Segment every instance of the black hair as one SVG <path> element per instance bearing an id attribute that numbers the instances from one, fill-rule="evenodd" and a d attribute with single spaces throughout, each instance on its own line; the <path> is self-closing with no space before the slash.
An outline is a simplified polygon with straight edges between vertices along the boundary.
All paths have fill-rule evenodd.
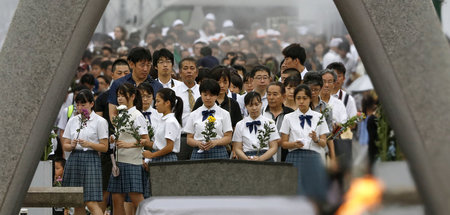
<path id="1" fill-rule="evenodd" d="M 321 77 L 326 74 L 331 74 L 333 77 L 335 83 L 337 80 L 337 74 L 333 71 L 335 70 L 328 69 L 327 69 L 320 71 L 320 73 Z"/>
<path id="2" fill-rule="evenodd" d="M 242 78 L 236 73 L 238 72 L 232 72 L 230 76 L 230 83 L 231 83 L 235 86 L 239 88 L 240 91 L 242 91 L 243 83 Z"/>
<path id="3" fill-rule="evenodd" d="M 106 70 L 108 66 L 112 65 L 113 63 L 109 60 L 108 60 L 101 62 L 100 67 L 100 68 Z"/>
<path id="4" fill-rule="evenodd" d="M 295 76 L 290 76 L 285 79 L 284 81 L 284 85 L 285 87 L 292 86 L 297 87 L 301 82 L 301 78 L 300 74 L 299 76 L 293 75 Z"/>
<path id="5" fill-rule="evenodd" d="M 261 65 L 258 65 L 254 67 L 251 71 L 251 77 L 254 78 L 256 73 L 256 72 L 260 71 L 264 71 L 267 72 L 268 76 L 271 77 L 271 73 L 269 68 L 265 66 Z"/>
<path id="6" fill-rule="evenodd" d="M 326 69 L 330 69 L 343 74 L 345 75 L 346 71 L 345 65 L 340 62 L 334 62 L 330 64 L 326 67 Z"/>
<path id="7" fill-rule="evenodd" d="M 145 61 L 152 62 L 152 57 L 150 52 L 148 49 L 140 47 L 136 47 L 132 49 L 131 49 L 128 55 L 127 60 L 134 63 L 135 64 L 141 61 Z"/>
<path id="8" fill-rule="evenodd" d="M 154 90 L 150 83 L 146 82 L 141 83 L 138 87 L 137 86 L 138 90 L 142 90 L 146 92 L 150 95 L 153 96 L 154 94 Z"/>
<path id="9" fill-rule="evenodd" d="M 152 42 L 151 43 L 152 48 L 155 49 L 156 49 L 157 46 L 162 45 L 163 45 L 164 48 L 165 46 L 164 42 L 160 39 L 157 39 Z"/>
<path id="10" fill-rule="evenodd" d="M 96 65 L 100 66 L 102 62 L 101 58 L 94 58 L 94 59 L 91 64 L 91 68 L 92 67 L 95 65 Z"/>
<path id="11" fill-rule="evenodd" d="M 210 69 L 206 67 L 203 67 L 198 69 L 198 74 L 196 78 L 196 82 L 199 83 L 200 83 L 204 80 L 202 79 L 206 79 L 208 75 L 211 70 Z"/>
<path id="12" fill-rule="evenodd" d="M 303 84 L 299 84 L 301 85 L 297 86 L 294 92 L 294 101 L 296 100 L 296 96 L 300 91 L 304 91 L 307 97 L 308 96 L 311 100 L 312 98 L 312 93 L 310 89 L 307 85 Z"/>
<path id="13" fill-rule="evenodd" d="M 303 83 L 306 85 L 311 85 L 315 86 L 319 85 L 322 89 L 323 86 L 323 82 L 322 77 L 319 72 L 310 71 L 305 74 Z"/>
<path id="14" fill-rule="evenodd" d="M 85 84 L 92 85 L 92 86 L 95 85 L 95 79 L 93 75 L 91 74 L 86 74 L 82 76 L 80 80 L 80 84 L 85 85 Z"/>
<path id="15" fill-rule="evenodd" d="M 363 113 L 367 115 L 367 111 L 370 110 L 374 110 L 378 104 L 378 102 L 376 98 L 373 95 L 369 94 L 367 95 L 365 95 L 362 100 L 362 109 Z"/>
<path id="16" fill-rule="evenodd" d="M 248 81 L 249 81 L 250 78 L 254 78 L 251 76 L 251 72 L 247 72 L 243 74 L 245 75 L 244 76 L 243 81 L 244 83 Z"/>
<path id="17" fill-rule="evenodd" d="M 301 74 L 300 71 L 299 71 L 295 68 L 289 68 L 285 69 L 282 73 L 283 74 L 287 74 L 292 75 L 297 74 Z"/>
<path id="18" fill-rule="evenodd" d="M 235 65 L 235 62 L 238 60 L 242 61 L 247 62 L 247 61 L 246 57 L 237 55 L 237 56 L 232 58 L 230 62 L 230 65 Z"/>
<path id="19" fill-rule="evenodd" d="M 130 69 L 129 65 L 127 61 L 123 59 L 117 59 L 117 61 L 116 59 L 112 65 L 112 73 L 114 73 L 116 69 L 116 66 L 120 65 L 124 65 L 128 66 L 129 70 Z"/>
<path id="20" fill-rule="evenodd" d="M 181 126 L 182 124 L 183 102 L 181 98 L 177 96 L 173 90 L 169 88 L 161 88 L 157 93 L 157 95 L 159 95 L 163 101 L 169 101 L 172 110 L 175 115 L 175 117 Z"/>
<path id="21" fill-rule="evenodd" d="M 157 63 L 161 57 L 164 57 L 170 60 L 172 65 L 174 65 L 174 55 L 168 49 L 164 48 L 157 50 L 153 53 L 153 65 L 156 66 L 157 64 Z"/>
<path id="22" fill-rule="evenodd" d="M 341 43 L 339 43 L 337 47 L 338 49 L 347 52 L 345 53 L 350 52 L 350 45 L 348 41 L 344 39 Z"/>
<path id="23" fill-rule="evenodd" d="M 258 102 L 261 102 L 261 98 L 260 94 L 254 91 L 247 93 L 244 98 L 244 100 L 245 106 L 249 105 L 255 98 Z"/>
<path id="24" fill-rule="evenodd" d="M 89 89 L 87 86 L 79 84 L 77 84 L 72 88 L 71 92 L 73 93 L 78 92 L 84 89 L 90 90 Z"/>
<path id="25" fill-rule="evenodd" d="M 140 111 L 142 111 L 142 107 L 143 108 L 141 95 L 139 91 L 133 84 L 129 83 L 124 83 L 118 86 L 116 93 L 117 95 L 120 93 L 122 95 L 128 100 L 131 95 L 135 95 L 135 99 L 133 101 L 133 105 Z"/>
<path id="26" fill-rule="evenodd" d="M 289 57 L 293 59 L 299 59 L 301 65 L 304 65 L 306 58 L 306 52 L 304 48 L 299 44 L 298 43 L 295 43 L 291 44 L 282 50 L 282 54 L 283 54 L 285 58 Z"/>
<path id="27" fill-rule="evenodd" d="M 276 86 L 280 87 L 280 92 L 283 96 L 286 92 L 285 87 L 283 83 L 279 82 L 272 82 L 268 85 L 267 89 L 271 86 Z"/>
<path id="28" fill-rule="evenodd" d="M 85 59 L 89 59 L 89 60 L 93 58 L 93 55 L 91 51 L 87 49 L 86 49 L 83 54 L 82 59 L 84 60 Z"/>
<path id="29" fill-rule="evenodd" d="M 110 53 L 114 53 L 113 52 L 112 48 L 107 46 L 103 46 L 101 49 L 102 51 L 105 50 L 109 51 Z"/>
<path id="30" fill-rule="evenodd" d="M 53 160 L 54 163 L 60 163 L 63 168 L 65 167 L 66 160 L 64 158 L 57 156 L 59 157 L 55 157 Z"/>
<path id="31" fill-rule="evenodd" d="M 182 64 L 185 62 L 193 62 L 196 66 L 198 68 L 196 60 L 192 57 L 187 57 L 185 58 L 184 58 L 179 62 L 178 67 L 181 72 L 182 68 Z"/>
<path id="32" fill-rule="evenodd" d="M 101 78 L 105 80 L 105 82 L 109 85 L 111 81 L 109 77 L 103 75 L 99 75 L 97 78 L 97 79 Z"/>
<path id="33" fill-rule="evenodd" d="M 83 89 L 79 91 L 75 98 L 75 103 L 90 103 L 94 102 L 94 97 L 92 93 L 89 89 Z"/>
<path id="34" fill-rule="evenodd" d="M 241 70 L 243 73 L 244 74 L 248 71 L 245 69 L 246 68 L 241 65 L 232 65 L 232 67 L 236 70 Z"/>
<path id="35" fill-rule="evenodd" d="M 199 89 L 200 93 L 207 92 L 209 92 L 213 95 L 218 96 L 220 92 L 220 86 L 217 81 L 216 81 L 212 79 L 206 78 L 201 83 Z"/>
<path id="36" fill-rule="evenodd" d="M 227 67 L 222 65 L 218 65 L 211 70 L 209 74 L 209 78 L 213 79 L 217 81 L 218 81 L 222 78 L 226 78 L 230 83 L 230 69 Z"/>
<path id="37" fill-rule="evenodd" d="M 203 56 L 211 56 L 212 54 L 212 50 L 209 46 L 205 46 L 200 49 L 200 54 Z"/>

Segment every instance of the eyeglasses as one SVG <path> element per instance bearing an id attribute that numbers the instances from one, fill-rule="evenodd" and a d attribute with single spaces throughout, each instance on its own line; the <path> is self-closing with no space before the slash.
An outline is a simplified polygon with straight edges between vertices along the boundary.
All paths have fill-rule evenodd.
<path id="1" fill-rule="evenodd" d="M 256 76 L 258 77 L 254 77 L 254 79 L 259 80 L 269 80 L 270 77 L 268 76 Z"/>

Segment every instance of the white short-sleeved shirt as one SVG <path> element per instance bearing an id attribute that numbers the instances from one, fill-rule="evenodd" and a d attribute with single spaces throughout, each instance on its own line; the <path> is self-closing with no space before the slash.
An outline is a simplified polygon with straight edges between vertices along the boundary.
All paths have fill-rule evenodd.
<path id="1" fill-rule="evenodd" d="M 180 150 L 180 145 L 181 127 L 179 123 L 175 117 L 174 113 L 170 113 L 162 117 L 160 122 L 157 126 L 155 132 L 155 140 L 153 145 L 153 149 L 158 150 L 159 150 L 163 149 L 167 144 L 167 140 L 165 139 L 169 139 L 174 142 L 174 146 L 172 152 L 178 153 Z"/>
<path id="2" fill-rule="evenodd" d="M 145 119 L 147 123 L 147 126 L 152 126 L 154 130 L 154 132 L 156 128 L 159 124 L 163 115 L 157 111 L 157 110 L 150 106 L 145 112 L 150 112 L 150 120 L 148 119 L 144 116 Z"/>
<path id="3" fill-rule="evenodd" d="M 90 115 L 90 119 L 87 121 L 86 126 L 81 129 L 78 139 L 80 139 L 91 142 L 97 144 L 99 143 L 99 140 L 108 138 L 108 124 L 106 120 L 98 115 L 92 111 Z M 71 118 L 68 122 L 65 128 L 65 133 L 64 131 L 63 137 L 71 140 L 77 139 L 78 134 L 77 130 L 80 126 L 81 114 Z M 75 150 L 83 150 L 83 147 L 77 143 Z M 90 147 L 88 150 L 92 150 Z"/>
<path id="4" fill-rule="evenodd" d="M 357 112 L 356 103 L 353 97 L 349 94 L 348 98 L 347 105 L 344 104 L 344 107 L 345 106 L 348 118 L 350 118 L 357 115 Z M 348 93 L 340 89 L 336 94 L 333 94 L 334 97 L 339 99 L 339 95 L 342 91 L 341 99 L 340 100 L 344 103 L 344 100 L 347 94 Z"/>
<path id="5" fill-rule="evenodd" d="M 185 133 L 194 134 L 194 139 L 200 141 L 204 141 L 205 139 L 201 133 L 205 128 L 205 124 L 206 118 L 204 122 L 202 112 L 208 109 L 203 105 L 197 109 L 190 114 L 188 121 L 184 129 Z M 215 131 L 217 135 L 216 137 L 210 140 L 221 139 L 225 133 L 232 130 L 231 118 L 229 112 L 223 109 L 216 104 L 209 110 L 215 110 L 215 113 L 212 115 L 216 118 L 215 127 Z"/>
<path id="6" fill-rule="evenodd" d="M 237 123 L 235 129 L 232 140 L 234 142 L 243 142 L 243 152 L 251 151 L 255 151 L 255 147 L 254 149 L 253 146 L 259 147 L 260 146 L 258 138 L 259 130 L 264 130 L 264 123 L 268 123 L 275 132 L 272 132 L 266 147 L 260 149 L 263 150 L 269 150 L 269 143 L 280 138 L 274 121 L 261 115 L 256 119 L 254 120 L 250 117 L 246 117 Z M 249 127 L 245 124 L 248 122 L 252 122 L 254 121 L 260 121 L 261 125 L 257 126 L 258 131 L 254 131 L 254 130 L 250 133 Z"/>
<path id="7" fill-rule="evenodd" d="M 319 153 L 323 153 L 323 148 L 316 143 L 314 143 L 309 135 L 312 131 L 316 131 L 318 136 L 329 133 L 329 130 L 325 118 L 324 122 L 317 126 L 318 123 L 322 114 L 321 114 L 310 109 L 304 114 L 298 109 L 293 112 L 286 115 L 281 127 L 280 132 L 281 133 L 289 135 L 289 142 L 294 142 L 300 140 L 304 145 L 302 149 L 311 150 L 315 151 Z M 311 122 L 311 127 L 305 120 L 303 129 L 300 124 L 300 123 L 300 115 L 312 115 Z M 296 149 L 288 149 L 292 151 Z"/>
<path id="8" fill-rule="evenodd" d="M 342 124 L 346 122 L 348 118 L 347 112 L 345 106 L 342 101 L 337 98 L 333 97 L 335 96 L 330 96 L 328 103 L 324 101 L 327 104 L 331 107 L 333 116 L 333 123 L 340 123 Z"/>
<path id="9" fill-rule="evenodd" d="M 173 89 L 179 85 L 184 83 L 183 82 L 173 79 L 171 79 L 166 83 L 165 84 L 163 83 L 158 79 L 157 79 L 159 83 L 164 87 L 162 88 L 168 88 Z"/>
<path id="10" fill-rule="evenodd" d="M 194 103 L 200 97 L 199 86 L 200 85 L 196 84 L 191 88 L 189 88 L 183 83 L 182 83 L 179 85 L 172 89 L 175 91 L 176 95 L 180 97 L 183 101 L 183 111 L 182 118 L 183 128 L 185 127 L 186 123 L 191 112 L 191 108 L 189 102 L 189 94 L 188 90 L 191 89 L 193 93 L 194 101 Z"/>

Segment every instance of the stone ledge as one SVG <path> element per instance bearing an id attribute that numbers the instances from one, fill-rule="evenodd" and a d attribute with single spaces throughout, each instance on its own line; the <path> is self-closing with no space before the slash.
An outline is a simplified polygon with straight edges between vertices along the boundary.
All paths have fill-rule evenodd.
<path id="1" fill-rule="evenodd" d="M 23 203 L 22 207 L 84 207 L 83 192 L 83 187 L 30 187 L 26 196 Z"/>
<path id="2" fill-rule="evenodd" d="M 152 196 L 239 196 L 258 195 L 262 196 L 271 195 L 295 195 L 297 187 L 297 170 L 290 164 L 282 163 L 247 161 L 229 160 L 202 160 L 200 161 L 192 161 L 170 162 L 150 164 L 150 179 Z"/>

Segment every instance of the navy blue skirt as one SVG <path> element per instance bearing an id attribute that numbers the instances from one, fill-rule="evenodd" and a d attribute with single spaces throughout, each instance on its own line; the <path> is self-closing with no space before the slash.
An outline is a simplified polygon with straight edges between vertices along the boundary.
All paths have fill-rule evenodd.
<path id="1" fill-rule="evenodd" d="M 111 174 L 107 191 L 113 193 L 128 193 L 133 192 L 140 193 L 144 193 L 144 184 L 143 182 L 144 178 L 143 174 L 144 171 L 142 165 L 136 165 L 127 163 L 117 162 L 117 165 L 119 168 L 120 173 L 119 176 L 115 177 Z"/>
<path id="2" fill-rule="evenodd" d="M 229 155 L 228 154 L 225 146 L 217 146 L 207 151 L 203 151 L 202 153 L 198 153 L 199 148 L 197 147 L 194 148 L 192 152 L 190 160 L 195 160 L 214 159 L 229 159 Z"/>
<path id="3" fill-rule="evenodd" d="M 297 168 L 298 172 L 298 181 L 297 194 L 304 195 L 318 201 L 325 201 L 326 197 L 328 181 L 326 170 L 322 162 L 320 154 L 314 151 L 310 150 L 296 149 L 296 150 L 289 152 L 286 159 L 286 163 L 291 163 Z"/>
<path id="4" fill-rule="evenodd" d="M 102 179 L 101 160 L 99 156 L 97 151 L 91 150 L 86 151 L 78 150 L 74 150 L 71 154 L 65 166 L 63 178 L 62 186 L 67 187 L 83 187 L 83 196 L 85 202 L 92 201 L 97 201 L 99 202 L 103 200 L 102 195 Z"/>
<path id="5" fill-rule="evenodd" d="M 248 151 L 244 153 L 248 156 L 255 156 L 257 155 L 257 151 Z M 260 156 L 267 152 L 267 150 L 261 150 L 259 154 L 259 156 Z M 273 157 L 271 157 L 268 159 L 264 161 L 270 162 L 274 162 L 274 161 Z"/>
<path id="6" fill-rule="evenodd" d="M 154 158 L 153 157 L 151 163 L 156 162 L 168 162 L 177 161 L 178 159 L 176 153 L 172 152 L 168 154 L 166 154 L 166 155 Z"/>

